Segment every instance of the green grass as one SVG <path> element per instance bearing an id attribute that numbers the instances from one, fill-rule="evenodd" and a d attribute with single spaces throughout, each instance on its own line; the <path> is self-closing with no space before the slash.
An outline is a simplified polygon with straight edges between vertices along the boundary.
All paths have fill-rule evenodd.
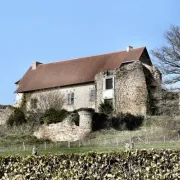
<path id="1" fill-rule="evenodd" d="M 155 119 L 151 118 L 147 120 L 146 126 L 144 125 L 136 130 L 132 131 L 124 130 L 125 131 L 120 131 L 113 129 L 108 130 L 106 129 L 90 133 L 87 137 L 80 142 L 83 147 L 78 147 L 80 141 L 71 142 L 71 148 L 67 148 L 68 142 L 61 142 L 55 143 L 50 141 L 40 140 L 32 135 L 32 127 L 29 125 L 17 127 L 9 128 L 5 126 L 0 126 L 0 150 L 4 148 L 5 152 L 0 152 L 0 156 L 18 155 L 23 156 L 31 155 L 32 147 L 35 144 L 38 148 L 38 155 L 50 154 L 71 153 L 86 153 L 91 151 L 98 152 L 104 152 L 124 150 L 125 143 L 128 143 L 131 139 L 135 144 L 135 149 L 175 149 L 180 148 L 180 138 L 177 130 L 180 126 L 172 124 L 170 128 L 169 120 L 165 117 L 159 117 Z M 26 151 L 23 151 L 23 144 L 26 148 Z M 47 150 L 45 150 L 45 145 L 47 145 Z M 167 142 L 163 143 L 165 139 Z M 151 142 L 148 144 L 144 142 Z M 119 146 L 116 145 L 119 144 Z"/>
<path id="2" fill-rule="evenodd" d="M 38 150 L 38 155 L 43 155 L 60 154 L 78 153 L 99 152 L 99 153 L 104 152 L 108 152 L 125 150 L 126 149 L 122 146 L 118 146 L 114 147 L 81 147 L 63 148 L 56 148 L 56 147 L 49 149 L 45 150 L 45 149 Z M 134 149 L 171 149 L 179 149 L 180 147 L 180 142 L 176 141 L 172 142 L 160 143 L 142 144 L 136 144 Z M 31 151 L 8 151 L 4 152 L 0 152 L 0 156 L 26 156 L 31 155 Z"/>

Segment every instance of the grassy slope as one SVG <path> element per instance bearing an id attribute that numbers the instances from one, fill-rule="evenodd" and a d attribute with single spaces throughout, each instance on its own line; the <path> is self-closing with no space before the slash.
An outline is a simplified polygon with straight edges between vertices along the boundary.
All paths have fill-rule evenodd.
<path id="1" fill-rule="evenodd" d="M 135 148 L 146 148 L 144 149 L 152 148 L 156 149 L 157 148 L 169 149 L 180 148 L 180 139 L 177 132 L 178 127 L 179 129 L 178 122 L 176 125 L 172 123 L 173 122 L 165 117 L 160 119 L 149 119 L 145 122 L 144 122 L 143 126 L 138 129 L 134 131 L 118 131 L 113 129 L 107 130 L 103 130 L 91 133 L 86 139 L 80 142 L 82 147 L 79 148 L 79 142 L 71 143 L 71 148 L 67 148 L 67 142 L 57 143 L 53 143 L 47 142 L 47 150 L 45 150 L 45 141 L 41 140 L 38 140 L 32 136 L 32 128 L 28 126 L 26 127 L 21 127 L 13 129 L 6 129 L 3 127 L 1 127 L 0 131 L 0 155 L 31 155 L 32 146 L 36 144 L 39 150 L 39 154 L 45 154 L 68 153 L 85 153 L 91 151 L 101 152 L 116 151 L 124 149 L 125 143 L 129 143 L 131 139 L 135 143 Z M 26 149 L 24 152 L 23 143 L 25 144 Z M 1 152 L 4 147 L 5 152 Z"/>
<path id="2" fill-rule="evenodd" d="M 125 147 L 121 146 L 117 147 L 113 146 L 114 147 L 79 147 L 63 148 L 65 147 L 59 148 L 54 147 L 46 150 L 44 149 L 38 149 L 38 155 L 56 154 L 67 153 L 84 153 L 93 152 L 108 152 L 125 150 Z M 159 143 L 145 144 L 139 144 L 135 145 L 134 149 L 171 149 L 179 149 L 180 147 L 180 142 L 176 142 L 178 141 L 174 142 Z M 15 155 L 26 156 L 31 155 L 31 150 L 25 151 L 19 150 L 21 151 L 12 151 L 0 152 L 0 156 L 6 156 Z"/>

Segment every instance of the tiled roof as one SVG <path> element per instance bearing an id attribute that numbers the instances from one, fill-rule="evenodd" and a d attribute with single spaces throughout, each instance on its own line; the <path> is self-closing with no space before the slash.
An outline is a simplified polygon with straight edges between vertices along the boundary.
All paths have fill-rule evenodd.
<path id="1" fill-rule="evenodd" d="M 112 70 L 120 67 L 121 63 L 128 61 L 135 60 L 139 60 L 143 52 L 147 48 L 143 47 L 141 48 L 133 49 L 128 52 L 127 51 L 123 51 L 100 55 L 75 59 L 73 60 L 62 61 L 53 63 L 45 64 L 38 64 L 36 69 L 34 71 L 31 66 L 29 69 L 21 79 L 18 83 L 19 86 L 15 92 L 17 93 L 37 90 L 49 88 L 79 84 L 84 83 L 93 82 L 96 74 L 102 71 Z"/>

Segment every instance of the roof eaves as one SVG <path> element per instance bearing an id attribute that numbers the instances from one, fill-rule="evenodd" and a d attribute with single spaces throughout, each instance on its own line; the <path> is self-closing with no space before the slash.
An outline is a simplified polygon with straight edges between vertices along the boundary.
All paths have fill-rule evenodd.
<path id="1" fill-rule="evenodd" d="M 44 90 L 52 89 L 66 87 L 75 86 L 87 84 L 94 83 L 94 81 L 87 81 L 89 82 L 85 82 L 73 84 L 59 86 L 55 86 L 44 88 L 35 89 L 29 90 L 18 90 L 19 88 L 15 91 L 13 92 L 16 93 L 21 93 L 30 92 Z"/>

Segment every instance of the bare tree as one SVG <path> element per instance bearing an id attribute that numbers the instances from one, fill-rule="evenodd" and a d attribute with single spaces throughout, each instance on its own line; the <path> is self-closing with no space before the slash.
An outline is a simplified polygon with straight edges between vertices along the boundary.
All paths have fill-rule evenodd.
<path id="1" fill-rule="evenodd" d="M 61 110 L 64 104 L 65 100 L 64 96 L 59 92 L 55 92 L 52 91 L 48 92 L 42 92 L 37 95 L 30 100 L 32 100 L 31 103 L 34 104 L 32 109 L 27 112 L 27 116 L 32 120 L 32 119 L 36 121 L 34 122 L 41 122 L 44 113 L 47 109 L 51 109 L 52 108 L 57 110 Z"/>
<path id="2" fill-rule="evenodd" d="M 172 25 L 169 30 L 165 32 L 165 40 L 167 41 L 167 45 L 155 49 L 151 51 L 154 57 L 156 57 L 158 65 L 159 68 L 164 75 L 164 81 L 165 85 L 170 84 L 178 87 L 178 83 L 180 82 L 180 26 L 178 26 Z"/>
<path id="3" fill-rule="evenodd" d="M 63 105 L 64 105 L 65 99 L 63 95 L 59 92 L 46 92 L 39 94 L 37 97 L 37 109 L 40 109 L 42 111 L 52 108 L 58 110 L 62 109 Z"/>
<path id="4" fill-rule="evenodd" d="M 155 109 L 155 114 L 158 115 L 166 115 L 170 116 L 179 115 L 179 94 L 176 92 L 174 92 L 170 89 L 163 89 L 160 91 L 156 92 L 153 96 L 153 97 L 155 100 L 154 104 L 153 105 L 154 111 Z"/>

